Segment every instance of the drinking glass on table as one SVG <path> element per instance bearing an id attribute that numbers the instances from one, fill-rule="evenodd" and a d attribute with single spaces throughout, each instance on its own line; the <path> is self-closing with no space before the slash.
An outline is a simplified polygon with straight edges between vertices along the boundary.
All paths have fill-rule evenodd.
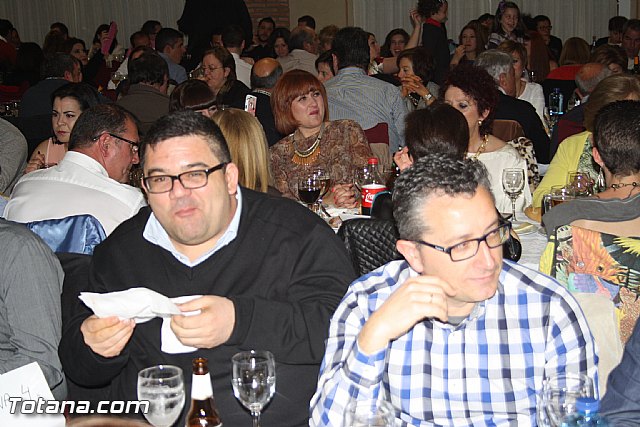
<path id="1" fill-rule="evenodd" d="M 115 86 L 117 88 L 121 81 L 127 78 L 126 77 L 122 72 L 116 71 L 111 74 L 111 80 Z"/>
<path id="2" fill-rule="evenodd" d="M 157 365 L 142 370 L 138 373 L 137 394 L 139 400 L 144 400 L 149 402 L 149 409 L 144 415 L 148 422 L 157 427 L 171 427 L 179 417 L 184 407 L 185 398 L 183 372 L 181 368 L 170 365 Z"/>
<path id="3" fill-rule="evenodd" d="M 592 196 L 594 193 L 593 188 L 594 182 L 587 173 L 581 172 L 571 172 L 568 174 L 567 185 L 572 191 L 575 197 L 585 197 Z"/>
<path id="4" fill-rule="evenodd" d="M 512 216 L 511 220 L 513 224 L 517 222 L 515 204 L 518 198 L 523 191 L 525 182 L 525 171 L 521 168 L 504 168 L 502 175 L 502 185 L 505 192 L 511 200 L 512 204 Z"/>
<path id="5" fill-rule="evenodd" d="M 312 174 L 304 175 L 298 179 L 297 186 L 298 196 L 301 201 L 306 204 L 308 208 L 315 212 L 316 211 L 315 206 L 320 196 L 321 192 L 321 184 L 319 180 Z"/>
<path id="6" fill-rule="evenodd" d="M 538 426 L 543 427 L 559 427 L 567 416 L 576 412 L 575 404 L 578 397 L 594 397 L 594 389 L 592 380 L 587 375 L 576 373 L 562 373 L 553 375 L 543 380 L 543 389 L 541 393 L 539 405 L 537 410 Z"/>
<path id="7" fill-rule="evenodd" d="M 320 196 L 318 200 L 318 203 L 322 204 L 322 200 L 330 188 L 331 186 L 331 177 L 329 173 L 324 169 L 320 167 L 316 167 L 318 168 L 313 169 L 313 176 L 319 181 L 321 188 Z"/>
<path id="8" fill-rule="evenodd" d="M 388 401 L 382 400 L 373 401 L 367 400 L 352 400 L 347 406 L 345 411 L 343 423 L 344 427 L 393 427 L 395 417 L 393 407 Z"/>
<path id="9" fill-rule="evenodd" d="M 272 398 L 275 392 L 276 381 L 275 364 L 273 354 L 267 351 L 258 351 L 252 350 L 235 354 L 232 358 L 232 385 L 235 397 L 251 412 L 254 427 L 260 427 L 260 415 L 262 410 Z"/>
<path id="10" fill-rule="evenodd" d="M 549 194 L 545 196 L 544 201 L 544 208 L 545 212 L 558 205 L 567 201 L 572 200 L 575 198 L 574 192 L 572 188 L 565 186 L 552 186 Z"/>

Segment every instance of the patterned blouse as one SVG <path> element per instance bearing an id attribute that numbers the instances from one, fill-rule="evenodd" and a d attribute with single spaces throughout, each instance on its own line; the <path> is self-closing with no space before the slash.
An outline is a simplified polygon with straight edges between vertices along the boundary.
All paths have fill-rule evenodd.
<path id="1" fill-rule="evenodd" d="M 293 162 L 294 151 L 293 140 L 297 133 L 296 147 L 303 151 L 313 144 L 317 135 L 299 140 L 299 133 L 295 132 L 279 141 L 270 148 L 271 165 L 276 187 L 285 197 L 296 198 L 297 190 L 297 180 L 307 168 L 321 167 L 331 175 L 331 185 L 353 182 L 352 181 L 353 168 L 357 166 L 365 166 L 372 153 L 362 128 L 354 120 L 338 120 L 326 122 L 324 132 L 319 145 L 319 155 L 315 162 L 308 166 L 300 165 Z"/>

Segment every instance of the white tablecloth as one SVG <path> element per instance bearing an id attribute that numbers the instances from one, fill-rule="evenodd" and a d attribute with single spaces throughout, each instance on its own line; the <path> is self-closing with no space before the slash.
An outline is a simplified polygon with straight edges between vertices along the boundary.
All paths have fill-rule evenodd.
<path id="1" fill-rule="evenodd" d="M 522 247 L 522 254 L 519 263 L 535 270 L 538 270 L 540 257 L 546 246 L 547 242 L 547 237 L 542 235 L 537 231 L 529 234 L 519 235 Z M 539 228 L 539 223 L 534 224 Z M 529 222 L 534 222 L 529 220 Z"/>

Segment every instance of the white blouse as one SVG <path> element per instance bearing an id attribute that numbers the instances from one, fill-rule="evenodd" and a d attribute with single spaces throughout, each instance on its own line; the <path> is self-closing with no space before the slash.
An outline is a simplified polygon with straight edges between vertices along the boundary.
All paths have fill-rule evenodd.
<path id="1" fill-rule="evenodd" d="M 517 98 L 526 101 L 533 105 L 535 109 L 543 124 L 545 123 L 544 115 L 545 101 L 544 96 L 543 89 L 541 85 L 537 83 L 527 82 L 522 79 L 522 83 L 525 84 L 525 88 L 521 95 Z"/>
<path id="2" fill-rule="evenodd" d="M 504 191 L 502 185 L 502 171 L 506 168 L 522 168 L 525 173 L 525 184 L 523 192 L 516 201 L 516 212 L 522 212 L 526 206 L 531 205 L 532 197 L 527 177 L 527 166 L 526 162 L 512 146 L 506 145 L 497 151 L 480 153 L 478 160 L 482 162 L 488 170 L 491 190 L 495 198 L 495 204 L 499 212 L 504 213 L 509 213 L 512 211 L 510 198 Z M 468 153 L 468 157 L 473 157 L 476 153 Z"/>

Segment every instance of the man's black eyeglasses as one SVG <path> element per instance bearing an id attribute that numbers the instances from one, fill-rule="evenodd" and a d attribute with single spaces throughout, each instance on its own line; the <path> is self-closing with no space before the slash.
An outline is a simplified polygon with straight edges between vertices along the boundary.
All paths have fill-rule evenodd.
<path id="1" fill-rule="evenodd" d="M 479 249 L 480 243 L 484 241 L 489 248 L 495 248 L 505 243 L 508 239 L 510 235 L 511 223 L 507 223 L 501 225 L 478 238 L 474 239 L 470 239 L 449 247 L 444 247 L 436 245 L 420 240 L 415 240 L 416 243 L 424 245 L 448 254 L 453 262 L 463 261 L 476 255 Z"/>
<path id="2" fill-rule="evenodd" d="M 208 182 L 208 176 L 213 173 L 224 168 L 229 162 L 223 162 L 208 169 L 200 170 L 195 170 L 184 172 L 178 175 L 155 175 L 143 178 L 146 190 L 150 193 L 155 194 L 168 192 L 172 190 L 175 180 L 179 180 L 182 186 L 186 189 L 196 189 L 206 186 Z"/>
<path id="3" fill-rule="evenodd" d="M 139 142 L 133 141 L 118 135 L 108 132 L 103 132 L 103 133 L 99 135 L 92 138 L 92 141 L 97 141 L 100 137 L 101 135 L 106 134 L 114 138 L 121 140 L 130 144 L 133 152 L 136 153 L 139 151 Z"/>

